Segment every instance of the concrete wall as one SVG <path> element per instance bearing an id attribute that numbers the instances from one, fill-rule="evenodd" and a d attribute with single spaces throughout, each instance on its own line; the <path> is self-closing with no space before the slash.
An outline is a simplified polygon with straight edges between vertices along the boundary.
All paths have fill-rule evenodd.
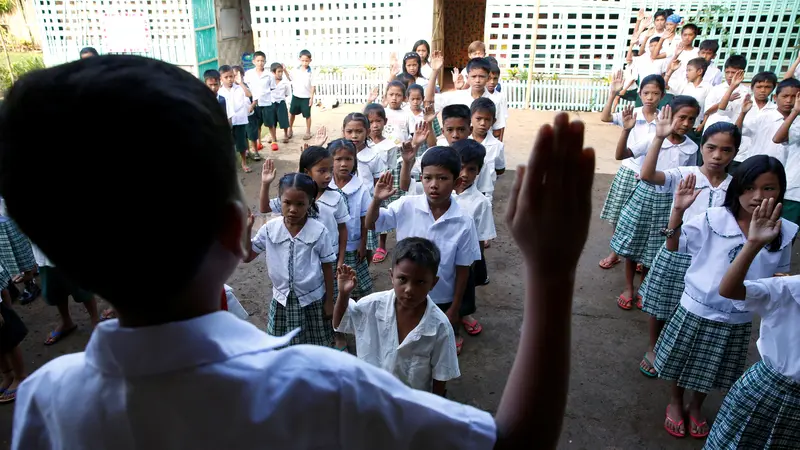
<path id="1" fill-rule="evenodd" d="M 219 65 L 241 65 L 241 57 L 244 52 L 254 52 L 254 46 L 253 36 L 250 24 L 250 0 L 216 0 L 215 5 L 217 17 L 217 32 Z M 238 33 L 233 37 L 226 37 L 223 32 L 227 30 L 226 23 L 223 23 L 222 10 L 231 8 L 239 11 Z"/>

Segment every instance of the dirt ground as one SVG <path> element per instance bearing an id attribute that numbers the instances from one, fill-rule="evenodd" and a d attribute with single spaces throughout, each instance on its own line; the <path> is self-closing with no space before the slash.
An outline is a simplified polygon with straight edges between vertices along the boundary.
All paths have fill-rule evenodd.
<path id="1" fill-rule="evenodd" d="M 572 114 L 586 123 L 586 145 L 596 148 L 598 161 L 593 196 L 593 211 L 590 235 L 579 266 L 574 300 L 571 379 L 568 404 L 560 445 L 563 449 L 700 449 L 703 443 L 690 438 L 675 440 L 664 431 L 662 425 L 669 392 L 667 382 L 643 377 L 637 368 L 647 341 L 646 315 L 638 311 L 623 311 L 614 304 L 623 282 L 622 267 L 604 272 L 596 263 L 608 253 L 608 242 L 613 230 L 598 218 L 604 198 L 618 166 L 612 155 L 618 135 L 618 128 L 599 122 L 599 114 Z M 515 166 L 525 162 L 539 126 L 552 120 L 554 112 L 512 110 L 505 136 L 508 172 L 499 178 L 495 198 L 495 216 L 498 238 L 486 253 L 491 284 L 478 288 L 478 317 L 484 327 L 483 334 L 467 338 L 460 358 L 462 377 L 448 384 L 449 398 L 494 412 L 498 405 L 516 350 L 521 322 L 523 287 L 519 269 L 520 255 L 505 226 L 503 218 Z M 92 331 L 87 317 L 81 305 L 71 304 L 71 313 L 80 327 L 75 333 L 50 348 L 41 344 L 57 320 L 57 311 L 38 300 L 30 305 L 15 307 L 31 332 L 22 345 L 28 368 L 32 371 L 53 358 L 83 349 Z M 229 282 L 244 306 L 252 315 L 250 321 L 264 329 L 271 287 L 263 259 L 239 267 Z M 296 170 L 302 131 L 298 125 L 293 143 L 283 145 L 278 152 L 262 152 L 276 159 L 279 174 Z M 332 138 L 339 137 L 343 115 L 358 109 L 355 105 L 344 105 L 337 109 L 314 113 L 314 126 L 326 125 Z M 7 447 L 10 441 L 13 406 L 0 407 L 0 447 Z M 251 174 L 240 174 L 251 207 L 256 208 L 260 177 L 257 169 Z M 376 290 L 389 289 L 387 262 L 371 267 Z M 721 393 L 712 393 L 706 403 L 706 411 L 712 420 L 722 400 Z M 758 353 L 751 344 L 750 362 L 757 361 Z"/>

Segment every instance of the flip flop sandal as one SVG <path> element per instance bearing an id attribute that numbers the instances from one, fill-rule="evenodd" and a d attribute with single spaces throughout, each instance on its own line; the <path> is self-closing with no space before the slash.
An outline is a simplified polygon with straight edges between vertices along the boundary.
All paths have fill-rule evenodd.
<path id="1" fill-rule="evenodd" d="M 598 264 L 602 269 L 607 270 L 611 269 L 617 265 L 621 262 L 621 258 L 618 258 L 611 263 L 609 265 L 608 263 L 604 264 L 604 262 L 609 258 L 604 258 L 606 259 L 601 260 Z"/>
<path id="2" fill-rule="evenodd" d="M 288 138 L 290 139 L 292 138 L 294 134 L 293 135 L 293 130 L 291 129 L 289 129 L 288 134 Z"/>
<path id="3" fill-rule="evenodd" d="M 60 331 L 51 331 L 48 338 L 45 340 L 44 345 L 49 346 L 53 345 L 60 341 L 69 335 L 77 329 L 77 325 L 75 325 L 68 329 Z"/>
<path id="4" fill-rule="evenodd" d="M 8 389 L 0 395 L 0 404 L 2 404 L 11 403 L 15 401 L 16 397 L 16 393 L 17 389 L 13 389 Z"/>
<path id="5" fill-rule="evenodd" d="M 698 439 L 702 439 L 707 437 L 709 435 L 710 429 L 702 433 L 697 433 L 693 432 L 691 426 L 689 432 L 691 437 Z M 700 429 L 702 427 L 708 427 L 707 421 L 697 422 L 695 418 L 690 415 L 690 419 L 692 423 L 696 429 Z"/>
<path id="6" fill-rule="evenodd" d="M 476 319 L 472 322 L 467 321 L 466 319 L 462 319 L 462 323 L 467 334 L 474 336 L 480 334 L 482 330 L 482 326 Z"/>
<path id="7" fill-rule="evenodd" d="M 271 145 L 271 149 L 272 151 L 276 151 L 279 150 L 278 144 L 275 142 L 274 141 Z"/>
<path id="8" fill-rule="evenodd" d="M 640 310 L 644 309 L 643 308 L 643 300 L 642 296 L 637 294 L 636 299 L 637 299 L 636 303 L 636 307 Z"/>
<path id="9" fill-rule="evenodd" d="M 625 296 L 621 294 L 617 299 L 617 303 L 618 307 L 624 310 L 630 310 L 632 309 L 632 305 L 633 299 L 624 297 Z"/>
<path id="10" fill-rule="evenodd" d="M 290 142 L 290 138 L 288 137 L 285 138 L 281 141 L 284 143 L 288 143 Z"/>
<path id="11" fill-rule="evenodd" d="M 257 146 L 257 150 L 263 150 L 264 147 L 262 143 L 260 142 L 258 142 Z"/>
<path id="12" fill-rule="evenodd" d="M 313 136 L 309 133 L 306 133 L 305 135 L 304 133 L 303 140 L 308 140 L 312 139 Z"/>
<path id="13" fill-rule="evenodd" d="M 675 431 L 666 425 L 668 422 L 672 424 L 675 429 L 679 429 L 684 423 L 683 419 L 678 422 L 676 422 L 668 416 L 668 406 L 665 415 L 666 419 L 664 425 L 665 430 L 671 435 L 677 438 L 684 438 L 686 434 L 681 434 Z"/>
<path id="14" fill-rule="evenodd" d="M 460 355 L 463 345 L 463 341 L 464 343 L 463 337 L 459 336 L 456 336 L 456 342 L 457 356 Z"/>
<path id="15" fill-rule="evenodd" d="M 116 313 L 113 309 L 109 308 L 101 312 L 100 316 L 100 320 L 101 322 L 107 320 L 109 320 L 117 318 Z"/>
<path id="16" fill-rule="evenodd" d="M 646 377 L 655 378 L 659 375 L 650 371 L 655 370 L 653 363 L 647 359 L 647 355 L 646 352 L 640 364 L 639 369 Z M 646 369 L 643 365 L 648 367 Z"/>
<path id="17" fill-rule="evenodd" d="M 260 156 L 257 152 L 248 152 L 248 155 L 252 160 L 257 161 L 261 161 L 262 158 Z"/>
<path id="18" fill-rule="evenodd" d="M 643 271 L 643 264 L 639 263 L 636 266 L 636 272 L 638 273 L 642 273 Z"/>
<path id="19" fill-rule="evenodd" d="M 373 256 L 372 261 L 374 263 L 379 263 L 383 262 L 386 258 L 387 256 L 387 252 L 386 250 L 382 248 L 378 248 L 375 252 Z"/>
<path id="20" fill-rule="evenodd" d="M 247 167 L 242 170 L 246 173 L 251 173 L 252 171 L 252 169 L 248 167 Z"/>

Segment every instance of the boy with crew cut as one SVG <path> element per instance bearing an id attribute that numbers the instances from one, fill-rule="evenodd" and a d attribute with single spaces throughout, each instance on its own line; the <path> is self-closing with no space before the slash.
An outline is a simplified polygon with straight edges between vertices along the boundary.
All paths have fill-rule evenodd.
<path id="1" fill-rule="evenodd" d="M 272 96 L 271 91 L 276 87 L 276 83 L 271 71 L 267 70 L 266 65 L 266 54 L 260 50 L 253 53 L 253 62 L 255 67 L 246 71 L 244 78 L 244 83 L 249 87 L 252 92 L 252 100 L 257 104 L 255 112 L 255 123 L 254 125 L 257 129 L 255 147 L 256 153 L 264 148 L 260 138 L 261 134 L 261 127 L 265 125 L 273 136 L 275 124 L 272 120 L 272 115 L 269 108 L 272 103 Z"/>
<path id="2" fill-rule="evenodd" d="M 296 116 L 301 115 L 305 118 L 306 126 L 306 131 L 303 137 L 304 141 L 312 139 L 311 128 L 311 109 L 314 103 L 315 91 L 316 87 L 314 81 L 313 73 L 310 64 L 312 60 L 310 51 L 306 50 L 302 50 L 299 54 L 299 66 L 289 71 L 284 73 L 287 77 L 291 84 L 293 94 L 289 110 L 290 117 L 289 124 L 289 139 L 294 135 L 292 130 Z"/>

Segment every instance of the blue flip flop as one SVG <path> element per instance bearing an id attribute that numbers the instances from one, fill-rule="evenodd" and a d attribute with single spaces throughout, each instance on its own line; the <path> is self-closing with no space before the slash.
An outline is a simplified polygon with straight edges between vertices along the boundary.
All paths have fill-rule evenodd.
<path id="1" fill-rule="evenodd" d="M 656 378 L 658 375 L 651 372 L 642 367 L 640 362 L 639 370 L 646 376 L 652 378 Z M 643 357 L 643 361 L 648 365 L 653 368 L 654 368 L 654 364 L 650 361 L 647 358 L 646 352 Z"/>

